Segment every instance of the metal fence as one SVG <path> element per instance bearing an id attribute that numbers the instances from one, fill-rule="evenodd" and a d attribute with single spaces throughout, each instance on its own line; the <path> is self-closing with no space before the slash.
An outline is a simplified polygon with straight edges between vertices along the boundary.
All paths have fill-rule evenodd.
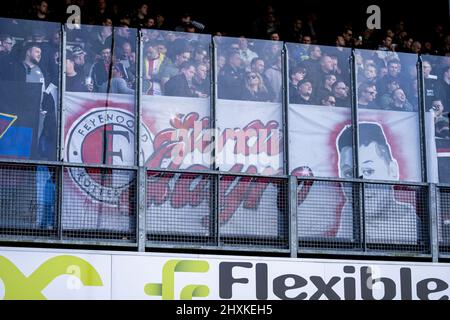
<path id="1" fill-rule="evenodd" d="M 426 256 L 431 254 L 430 243 L 430 217 L 429 212 L 428 189 L 426 185 L 414 184 L 397 184 L 390 182 L 369 182 L 361 180 L 346 181 L 342 180 L 310 179 L 303 178 L 298 181 L 297 194 L 297 205 L 299 252 L 313 252 L 347 254 L 351 253 L 378 254 L 420 255 Z"/>
<path id="2" fill-rule="evenodd" d="M 450 187 L 439 187 L 438 190 L 438 232 L 439 250 L 443 256 L 450 256 Z"/>
<path id="3" fill-rule="evenodd" d="M 201 172 L 189 172 L 148 169 L 143 184 L 135 168 L 114 168 L 103 166 L 70 166 L 47 163 L 0 164 L 0 242 L 71 243 L 90 245 L 107 245 L 146 248 L 162 247 L 238 251 L 246 251 L 300 254 L 306 253 L 420 257 L 435 258 L 436 254 L 446 258 L 450 252 L 449 210 L 450 206 L 450 187 L 437 186 L 437 201 L 430 199 L 430 189 L 436 185 L 383 182 L 357 179 L 294 178 L 296 182 L 294 190 L 287 177 L 266 177 L 255 175 L 230 174 L 213 171 Z M 137 231 L 143 223 L 146 236 L 142 239 L 137 236 Z M 138 194 L 145 195 L 143 207 L 138 206 Z M 433 251 L 434 239 L 439 239 L 439 252 Z M 437 219 L 432 219 L 433 211 L 437 213 Z"/>

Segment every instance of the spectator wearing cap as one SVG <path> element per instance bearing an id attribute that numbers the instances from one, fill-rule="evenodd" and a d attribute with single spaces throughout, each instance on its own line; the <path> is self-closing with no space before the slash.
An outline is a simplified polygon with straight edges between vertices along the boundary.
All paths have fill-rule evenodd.
<path id="1" fill-rule="evenodd" d="M 86 72 L 85 67 L 86 69 L 86 64 L 85 60 L 86 52 L 80 47 L 73 47 L 72 50 L 67 53 L 67 56 L 74 62 L 74 66 L 76 73 L 80 75 L 80 77 L 85 78 L 88 73 L 90 72 Z"/>
<path id="2" fill-rule="evenodd" d="M 297 92 L 293 99 L 293 102 L 297 104 L 309 105 L 313 105 L 314 104 L 313 97 L 313 87 L 311 81 L 307 79 L 306 79 L 299 81 L 297 87 Z"/>
<path id="3" fill-rule="evenodd" d="M 72 57 L 70 57 L 66 59 L 66 82 L 65 86 L 67 92 L 89 92 L 93 90 L 93 88 L 92 84 L 89 84 L 85 83 L 85 78 L 76 72 L 75 68 L 75 64 Z"/>

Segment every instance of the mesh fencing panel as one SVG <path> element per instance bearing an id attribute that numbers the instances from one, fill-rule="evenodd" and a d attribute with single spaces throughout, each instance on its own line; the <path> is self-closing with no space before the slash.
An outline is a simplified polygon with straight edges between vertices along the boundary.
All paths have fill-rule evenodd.
<path id="1" fill-rule="evenodd" d="M 364 194 L 364 207 L 365 239 L 368 251 L 372 250 L 401 252 L 424 253 L 429 253 L 429 226 L 428 211 L 427 188 L 419 186 L 389 185 L 365 183 Z"/>
<path id="2" fill-rule="evenodd" d="M 136 193 L 136 172 L 129 170 L 125 170 L 90 168 L 65 168 L 63 180 L 62 209 L 62 227 L 64 239 L 81 239 L 85 241 L 97 240 L 117 242 L 136 242 L 136 206 L 137 202 Z"/>
<path id="3" fill-rule="evenodd" d="M 438 195 L 438 221 L 439 249 L 441 253 L 450 254 L 450 187 L 440 187 Z"/>
<path id="4" fill-rule="evenodd" d="M 289 245 L 288 206 L 288 180 L 276 178 L 225 176 L 220 176 L 219 189 L 219 226 L 220 244 L 226 246 L 239 246 L 243 247 L 254 246 L 263 247 L 269 249 L 287 249 Z"/>
<path id="5" fill-rule="evenodd" d="M 58 218 L 56 200 L 57 199 L 56 188 L 59 178 L 58 169 L 53 167 L 43 166 L 13 165 L 1 164 L 0 169 L 0 237 L 4 238 L 19 237 L 23 236 L 28 237 L 38 236 L 44 238 L 49 238 L 54 239 L 57 235 L 57 220 Z"/>
<path id="6" fill-rule="evenodd" d="M 214 206 L 212 199 L 214 184 L 214 176 L 206 174 L 193 174 L 187 173 L 179 174 L 148 171 L 147 176 L 147 202 L 146 221 L 147 239 L 152 243 L 179 243 L 199 245 L 214 245 L 217 243 L 214 230 L 215 220 L 211 210 Z"/>
<path id="7" fill-rule="evenodd" d="M 360 222 L 358 204 L 360 186 L 358 183 L 325 181 L 299 180 L 297 191 L 297 210 L 299 249 L 316 248 L 331 250 L 353 249 L 359 247 L 359 238 Z"/>

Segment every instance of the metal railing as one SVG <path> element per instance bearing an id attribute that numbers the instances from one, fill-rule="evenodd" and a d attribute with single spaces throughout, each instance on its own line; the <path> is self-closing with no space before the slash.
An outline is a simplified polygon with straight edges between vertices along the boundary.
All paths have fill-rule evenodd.
<path id="1" fill-rule="evenodd" d="M 71 244 L 89 245 L 93 250 L 98 246 L 123 246 L 141 250 L 156 248 L 199 249 L 234 252 L 248 251 L 296 255 L 301 254 L 377 256 L 401 256 L 415 258 L 447 258 L 450 252 L 449 210 L 450 206 L 450 187 L 443 185 L 350 179 L 340 179 L 281 177 L 226 173 L 214 171 L 178 171 L 148 169 L 143 176 L 136 167 L 118 168 L 100 165 L 87 167 L 48 162 L 28 163 L 1 163 L 0 171 L 0 242 Z M 87 192 L 95 199 L 88 202 L 84 196 Z M 437 200 L 432 199 L 432 189 L 437 190 Z M 105 187 L 96 190 L 100 184 Z M 144 202 L 138 201 L 144 195 Z M 438 251 L 433 248 L 438 243 Z"/>

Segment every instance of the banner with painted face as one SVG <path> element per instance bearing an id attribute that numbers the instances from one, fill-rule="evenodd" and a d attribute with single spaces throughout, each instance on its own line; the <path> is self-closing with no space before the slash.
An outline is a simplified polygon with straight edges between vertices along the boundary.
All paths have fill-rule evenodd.
<path id="1" fill-rule="evenodd" d="M 289 105 L 289 140 L 290 152 L 289 156 L 290 172 L 298 176 L 353 178 L 352 149 L 352 132 L 350 110 L 341 108 L 321 106 Z M 359 164 L 360 174 L 364 179 L 395 181 L 421 181 L 420 146 L 409 141 L 419 141 L 418 113 L 376 110 L 359 110 Z M 350 183 L 305 181 L 299 187 L 299 199 L 298 204 L 300 237 L 339 237 L 352 240 L 356 233 L 352 205 L 355 196 Z M 386 216 L 383 223 L 374 222 L 373 235 L 367 234 L 368 241 L 378 242 L 413 243 L 417 240 L 416 196 L 412 190 L 398 190 L 389 186 L 365 185 L 365 199 L 366 229 L 370 234 L 371 224 L 370 216 L 377 217 L 377 213 L 392 211 L 393 215 L 400 212 L 404 215 L 403 219 Z M 436 175 L 436 164 L 429 160 L 429 171 Z M 379 238 L 378 234 L 390 233 L 384 237 Z"/>

